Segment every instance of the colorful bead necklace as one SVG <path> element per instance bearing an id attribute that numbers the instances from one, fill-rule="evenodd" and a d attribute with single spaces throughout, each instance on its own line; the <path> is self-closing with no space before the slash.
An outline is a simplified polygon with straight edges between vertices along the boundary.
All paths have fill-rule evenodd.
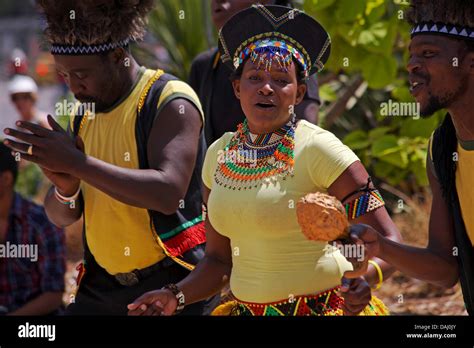
<path id="1" fill-rule="evenodd" d="M 216 183 L 222 186 L 235 190 L 249 189 L 258 187 L 265 179 L 271 179 L 275 180 L 281 177 L 285 180 L 288 175 L 293 176 L 294 158 L 294 140 L 296 124 L 296 120 L 293 114 L 292 119 L 284 126 L 275 132 L 269 134 L 259 135 L 253 135 L 249 132 L 247 120 L 240 124 L 237 131 L 226 146 L 224 150 L 224 159 L 219 160 L 218 166 L 214 176 Z"/>

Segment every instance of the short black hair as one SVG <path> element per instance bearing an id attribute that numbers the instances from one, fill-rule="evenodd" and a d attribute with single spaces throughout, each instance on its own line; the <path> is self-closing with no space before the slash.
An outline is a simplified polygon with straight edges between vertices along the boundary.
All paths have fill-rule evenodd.
<path id="1" fill-rule="evenodd" d="M 463 27 L 474 27 L 474 7 L 472 4 L 472 0 L 438 0 L 434 1 L 430 0 L 411 0 L 410 6 L 406 12 L 409 24 L 414 25 L 423 22 L 443 23 L 444 24 L 455 25 Z"/>
<path id="2" fill-rule="evenodd" d="M 1 142 L 0 143 L 0 173 L 7 172 L 11 172 L 13 176 L 15 182 L 18 175 L 18 163 L 15 159 L 13 155 L 11 153 L 12 150 L 10 149 L 5 145 Z"/>

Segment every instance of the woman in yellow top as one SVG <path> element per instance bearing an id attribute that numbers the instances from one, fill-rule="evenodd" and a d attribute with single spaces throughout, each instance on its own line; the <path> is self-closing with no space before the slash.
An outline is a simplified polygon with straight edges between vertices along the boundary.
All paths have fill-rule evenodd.
<path id="1" fill-rule="evenodd" d="M 306 89 L 304 78 L 322 69 L 329 55 L 330 39 L 325 30 L 312 18 L 299 11 L 277 6 L 256 5 L 237 14 L 228 21 L 219 34 L 221 55 L 224 63 L 230 63 L 234 71 L 233 88 L 247 119 L 234 133 L 227 133 L 210 146 L 206 156 L 202 176 L 204 184 L 204 198 L 208 211 L 206 256 L 184 281 L 145 294 L 128 306 L 130 315 L 169 315 L 180 311 L 186 305 L 205 298 L 220 291 L 230 278 L 230 288 L 235 300 L 216 308 L 214 314 L 257 315 L 328 315 L 385 314 L 387 310 L 382 303 L 371 296 L 369 285 L 376 288 L 392 271 L 389 265 L 377 259 L 363 277 L 347 279 L 353 269 L 352 265 L 337 248 L 327 243 L 306 240 L 296 219 L 296 202 L 307 193 L 317 191 L 330 194 L 347 203 L 346 209 L 353 223 L 367 223 L 392 240 L 400 240 L 399 234 L 383 206 L 383 201 L 377 191 L 368 184 L 368 174 L 354 153 L 331 133 L 303 120 L 296 122 L 292 110 L 302 99 Z M 373 228 L 366 225 L 354 225 L 354 229 Z"/>

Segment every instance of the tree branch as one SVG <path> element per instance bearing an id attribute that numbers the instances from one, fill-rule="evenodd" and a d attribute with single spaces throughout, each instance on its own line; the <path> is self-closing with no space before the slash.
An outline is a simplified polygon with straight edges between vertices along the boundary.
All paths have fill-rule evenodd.
<path id="1" fill-rule="evenodd" d="M 361 75 L 357 75 L 347 88 L 345 90 L 340 98 L 339 98 L 328 107 L 324 121 L 324 126 L 326 129 L 331 127 L 334 122 L 341 116 L 346 109 L 346 106 L 351 97 L 353 96 L 357 90 L 362 84 L 364 81 Z"/>

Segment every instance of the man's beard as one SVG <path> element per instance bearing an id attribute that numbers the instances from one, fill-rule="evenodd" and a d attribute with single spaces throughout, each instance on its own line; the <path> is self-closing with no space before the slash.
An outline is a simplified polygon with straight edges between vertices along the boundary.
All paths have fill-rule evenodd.
<path id="1" fill-rule="evenodd" d="M 436 112 L 442 109 L 447 108 L 460 96 L 466 91 L 467 87 L 468 79 L 465 75 L 458 84 L 457 88 L 444 94 L 443 96 L 437 96 L 430 94 L 428 101 L 426 106 L 420 110 L 420 114 L 422 118 L 426 118 L 431 116 Z"/>
<path id="2" fill-rule="evenodd" d="M 426 106 L 420 110 L 420 114 L 422 118 L 427 118 L 431 116 L 436 112 L 441 109 L 445 108 L 444 97 L 442 100 L 442 98 L 438 96 L 430 95 L 428 102 Z"/>

